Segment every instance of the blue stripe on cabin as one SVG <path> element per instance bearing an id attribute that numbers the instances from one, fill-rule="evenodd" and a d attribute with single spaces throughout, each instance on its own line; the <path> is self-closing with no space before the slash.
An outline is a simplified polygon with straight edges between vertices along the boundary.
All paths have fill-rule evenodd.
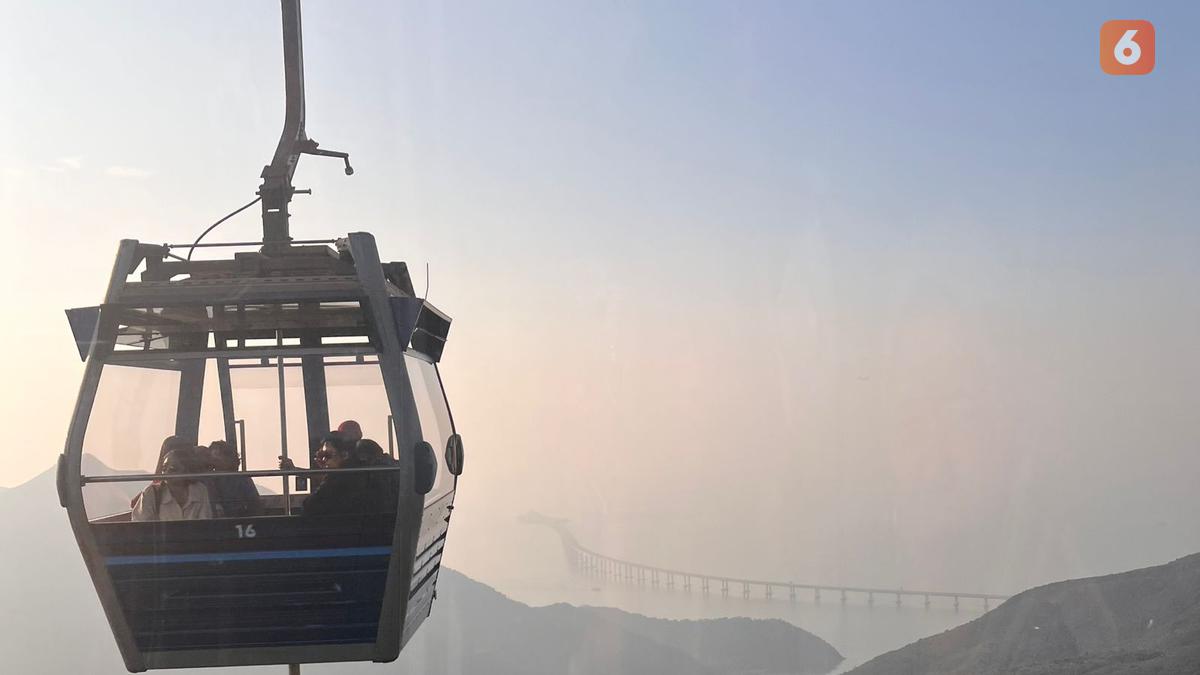
<path id="1" fill-rule="evenodd" d="M 107 566 L 181 563 L 242 561 L 253 560 L 330 558 L 343 557 L 388 556 L 391 552 L 391 547 L 357 547 L 349 548 L 294 550 L 248 551 L 241 552 L 114 556 L 106 558 Z"/>

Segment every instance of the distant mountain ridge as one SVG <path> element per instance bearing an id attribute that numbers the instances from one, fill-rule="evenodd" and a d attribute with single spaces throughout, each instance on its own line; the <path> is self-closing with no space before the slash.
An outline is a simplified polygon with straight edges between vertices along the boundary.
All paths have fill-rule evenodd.
<path id="1" fill-rule="evenodd" d="M 607 675 L 615 673 L 670 675 L 699 675 L 769 673 L 805 675 L 827 673 L 843 660 L 832 646 L 808 632 L 778 620 L 722 619 L 703 621 L 669 621 L 644 617 L 612 609 L 558 605 L 531 608 L 451 570 L 443 569 L 432 614 L 395 664 L 307 664 L 302 672 L 335 675 L 399 672 L 427 675 Z M 27 674 L 77 672 L 118 674 L 125 672 L 74 541 L 64 510 L 58 505 L 53 468 L 22 485 L 0 492 L 0 540 L 5 543 L 0 562 L 0 660 L 8 672 Z M 115 509 L 127 508 L 129 496 L 137 491 L 128 484 L 112 484 L 120 487 L 96 496 Z M 218 671 L 223 675 L 258 675 L 271 669 L 235 668 Z M 84 458 L 88 473 L 107 473 L 107 469 L 91 458 Z"/>
<path id="2" fill-rule="evenodd" d="M 439 604 L 419 637 L 420 644 L 407 648 L 403 661 L 422 666 L 417 672 L 437 674 L 470 673 L 505 675 L 579 673 L 664 675 L 668 674 L 767 673 L 817 674 L 829 672 L 842 661 L 842 655 L 821 639 L 783 621 L 739 618 L 696 621 L 654 619 L 613 609 L 556 604 L 544 607 L 531 607 L 507 598 L 486 586 L 450 570 L 444 570 L 439 581 Z M 438 662 L 453 653 L 460 670 Z"/>
<path id="3" fill-rule="evenodd" d="M 851 675 L 1084 675 L 1195 675 L 1200 672 L 1200 552 L 1159 566 L 1110 575 L 1060 582 L 1025 591 L 984 616 L 962 626 L 922 640 L 876 658 L 851 671 Z"/>

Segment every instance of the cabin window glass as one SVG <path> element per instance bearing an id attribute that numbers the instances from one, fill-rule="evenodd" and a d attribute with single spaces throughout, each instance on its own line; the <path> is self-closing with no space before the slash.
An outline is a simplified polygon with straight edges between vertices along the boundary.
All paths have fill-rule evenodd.
<path id="1" fill-rule="evenodd" d="M 245 463 L 247 470 L 273 470 L 279 468 L 279 457 L 286 453 L 298 468 L 308 468 L 309 446 L 307 419 L 300 357 L 283 358 L 282 390 L 280 384 L 279 358 L 272 357 L 263 359 L 230 359 L 230 377 L 233 394 L 233 407 L 236 418 L 240 420 L 239 431 L 245 437 L 240 439 L 244 448 Z M 254 478 L 260 494 L 283 494 L 283 479 L 278 476 Z M 289 492 L 297 492 L 294 481 L 289 487 Z"/>
<path id="2" fill-rule="evenodd" d="M 209 446 L 214 440 L 229 440 L 243 457 L 243 466 L 249 470 L 278 470 L 280 456 L 286 453 L 298 469 L 311 468 L 311 454 L 326 435 L 344 421 L 357 421 L 365 438 L 376 441 L 386 452 L 397 456 L 387 395 L 377 359 L 373 355 L 306 357 L 325 383 L 305 399 L 303 358 L 281 357 L 186 359 L 164 358 L 105 364 L 85 435 L 83 475 L 154 474 L 164 439 L 176 435 L 195 445 Z M 130 510 L 131 501 L 152 479 L 87 483 L 83 489 L 89 519 L 121 520 Z M 284 514 L 282 476 L 253 478 L 269 514 Z M 414 382 L 423 419 L 438 420 L 435 409 L 422 392 L 426 387 L 418 369 Z M 305 478 L 291 478 L 288 487 L 296 506 L 313 483 Z M 444 446 L 446 433 L 434 423 L 429 440 L 437 447 Z M 197 456 L 197 471 L 206 471 L 207 452 Z"/>
<path id="3" fill-rule="evenodd" d="M 155 472 L 163 442 L 168 436 L 180 436 L 195 444 L 204 444 L 225 437 L 218 378 L 214 361 L 162 359 L 132 364 L 106 364 L 102 372 L 84 436 L 82 473 L 87 477 L 120 474 L 151 474 Z M 129 511 L 131 499 L 146 487 L 147 482 L 89 483 L 83 489 L 85 509 L 90 520 Z"/>
<path id="4" fill-rule="evenodd" d="M 453 432 L 448 407 L 442 391 L 439 377 L 435 365 L 411 353 L 405 356 L 420 422 L 423 439 L 432 445 L 438 465 L 434 487 L 426 496 L 426 503 L 432 503 L 454 488 L 454 477 L 448 470 L 445 460 L 445 450 L 449 437 Z"/>
<path id="5" fill-rule="evenodd" d="M 388 453 L 395 457 L 394 437 L 390 430 L 391 413 L 380 368 L 375 360 L 355 361 L 328 359 L 325 364 L 325 372 L 330 425 L 335 428 L 344 421 L 357 421 L 362 430 L 364 439 L 374 440 Z"/>

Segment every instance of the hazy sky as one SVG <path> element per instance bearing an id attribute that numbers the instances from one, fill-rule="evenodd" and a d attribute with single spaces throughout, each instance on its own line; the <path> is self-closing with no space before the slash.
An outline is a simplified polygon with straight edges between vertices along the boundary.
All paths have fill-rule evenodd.
<path id="1" fill-rule="evenodd" d="M 764 3 L 309 3 L 304 6 L 309 133 L 325 147 L 350 151 L 357 173 L 347 179 L 336 161 L 305 158 L 295 182 L 315 192 L 294 202 L 293 233 L 304 238 L 372 230 L 386 257 L 432 268 L 430 299 L 456 318 L 442 370 L 468 454 L 450 555 L 461 569 L 487 577 L 493 556 L 518 556 L 488 534 L 528 508 L 569 516 L 594 547 L 676 567 L 690 564 L 723 573 L 855 583 L 952 584 L 1007 592 L 1050 579 L 1150 564 L 1200 549 L 1197 515 L 1200 306 L 1196 218 L 1200 201 L 1200 10 L 1190 3 Z M 0 226 L 10 246 L 0 280 L 7 289 L 5 422 L 23 441 L 0 472 L 0 485 L 15 485 L 49 466 L 60 449 L 81 370 L 62 309 L 99 301 L 118 238 L 181 242 L 251 197 L 278 136 L 283 110 L 278 8 L 275 2 L 0 3 Z M 1157 25 L 1157 70 L 1148 77 L 1107 77 L 1098 69 L 1098 26 L 1111 18 L 1147 18 Z M 226 240 L 256 237 L 260 222 L 249 212 L 212 235 Z"/>

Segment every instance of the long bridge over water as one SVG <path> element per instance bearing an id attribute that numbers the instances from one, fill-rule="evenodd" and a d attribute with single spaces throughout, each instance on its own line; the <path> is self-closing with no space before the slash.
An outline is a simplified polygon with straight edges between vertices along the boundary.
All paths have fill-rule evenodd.
<path id="1" fill-rule="evenodd" d="M 621 559 L 594 551 L 579 544 L 562 519 L 557 519 L 530 512 L 521 517 L 522 522 L 547 526 L 559 535 L 568 564 L 574 572 L 591 577 L 613 581 L 634 587 L 652 590 L 681 590 L 686 593 L 697 592 L 705 596 L 719 593 L 722 598 L 761 599 L 786 599 L 793 603 L 810 595 L 813 602 L 820 605 L 823 594 L 837 596 L 842 605 L 847 605 L 848 598 L 865 600 L 866 606 L 875 607 L 877 597 L 893 600 L 896 607 L 902 607 L 905 600 L 921 603 L 928 610 L 935 599 L 952 600 L 954 609 L 958 611 L 963 600 L 981 604 L 984 612 L 988 611 L 992 603 L 1005 601 L 1009 596 L 986 593 L 859 586 L 847 586 L 750 579 L 715 575 L 665 568 Z"/>

